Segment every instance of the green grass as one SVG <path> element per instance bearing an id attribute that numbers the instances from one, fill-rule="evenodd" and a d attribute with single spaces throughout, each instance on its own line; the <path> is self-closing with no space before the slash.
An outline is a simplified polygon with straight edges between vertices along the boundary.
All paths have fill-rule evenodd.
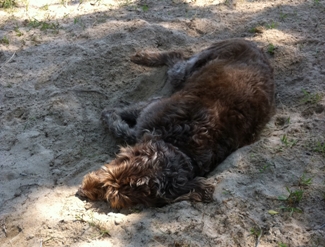
<path id="1" fill-rule="evenodd" d="M 315 104 L 319 103 L 322 98 L 322 95 L 318 93 L 315 93 L 313 94 L 309 92 L 304 89 L 302 89 L 303 95 L 303 97 L 301 101 L 302 103 L 307 104 L 305 103 Z"/>
<path id="2" fill-rule="evenodd" d="M 0 39 L 0 43 L 2 44 L 9 45 L 9 40 L 5 35 L 4 37 Z"/>
<path id="3" fill-rule="evenodd" d="M 28 24 L 28 26 L 34 28 L 38 28 L 42 31 L 51 30 L 57 31 L 59 28 L 59 23 L 51 23 L 43 21 L 39 21 L 36 19 L 32 20 L 30 20 Z"/>
<path id="4" fill-rule="evenodd" d="M 320 153 L 320 154 L 325 155 L 325 143 L 321 143 L 320 141 L 317 141 L 315 147 L 314 146 L 314 151 Z"/>
<path id="5" fill-rule="evenodd" d="M 127 6 L 131 5 L 133 2 L 132 0 L 118 0 L 118 2 L 117 0 L 118 4 L 120 7 Z"/>
<path id="6" fill-rule="evenodd" d="M 284 134 L 281 139 L 281 142 L 287 147 L 291 148 L 296 145 L 298 141 L 296 140 L 289 140 L 287 135 L 285 134 Z"/>
<path id="7" fill-rule="evenodd" d="M 109 230 L 105 227 L 103 223 L 102 223 L 97 219 L 95 219 L 93 213 L 91 212 L 87 215 L 89 216 L 85 216 L 84 214 L 79 215 L 75 215 L 75 219 L 78 221 L 86 223 L 90 226 L 94 228 L 98 231 L 99 235 L 99 237 L 110 237 Z"/>
<path id="8" fill-rule="evenodd" d="M 266 23 L 266 28 L 271 29 L 273 29 L 277 27 L 278 25 L 276 22 L 272 21 L 271 23 L 267 24 Z"/>
<path id="9" fill-rule="evenodd" d="M 312 184 L 312 178 L 307 178 L 305 174 L 305 173 L 300 177 L 299 181 L 299 185 L 302 186 L 308 186 Z"/>
<path id="10" fill-rule="evenodd" d="M 0 0 L 0 8 L 2 8 L 7 9 L 12 8 L 16 6 L 16 4 L 14 0 L 2 0 L 2 1 Z"/>
<path id="11" fill-rule="evenodd" d="M 262 166 L 259 170 L 260 174 L 261 173 L 265 172 L 270 169 L 271 165 L 272 164 L 266 164 Z"/>
<path id="12" fill-rule="evenodd" d="M 286 20 L 284 19 L 287 18 L 288 15 L 282 12 L 280 14 L 280 20 L 282 21 Z"/>
<path id="13" fill-rule="evenodd" d="M 285 197 L 286 196 L 279 196 L 278 199 L 285 202 L 286 204 L 286 205 L 281 207 L 284 211 L 288 211 L 290 212 L 290 216 L 295 212 L 301 213 L 302 212 L 303 212 L 298 206 L 301 201 L 303 197 L 304 191 L 302 190 L 290 190 L 287 186 L 286 188 L 287 192 L 288 190 L 289 196 Z"/>
<path id="14" fill-rule="evenodd" d="M 275 53 L 275 46 L 271 43 L 270 42 L 267 48 L 267 52 L 271 55 L 274 55 Z"/>
<path id="15" fill-rule="evenodd" d="M 142 8 L 143 11 L 146 12 L 150 9 L 149 8 L 148 5 L 143 5 Z"/>
<path id="16" fill-rule="evenodd" d="M 47 11 L 49 9 L 49 5 L 47 4 L 39 8 L 42 9 L 40 10 Z"/>
<path id="17" fill-rule="evenodd" d="M 20 37 L 24 34 L 20 31 L 18 27 L 15 27 L 14 30 L 15 31 L 17 36 Z"/>
<path id="18" fill-rule="evenodd" d="M 254 227 L 250 229 L 251 236 L 252 235 L 256 237 L 260 236 L 262 232 L 261 229 Z"/>

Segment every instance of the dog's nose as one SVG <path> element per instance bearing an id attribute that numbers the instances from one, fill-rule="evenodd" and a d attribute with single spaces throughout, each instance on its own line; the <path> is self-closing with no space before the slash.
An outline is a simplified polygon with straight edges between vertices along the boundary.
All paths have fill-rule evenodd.
<path id="1" fill-rule="evenodd" d="M 86 196 L 83 191 L 81 187 L 79 187 L 75 195 L 81 199 L 86 199 Z"/>

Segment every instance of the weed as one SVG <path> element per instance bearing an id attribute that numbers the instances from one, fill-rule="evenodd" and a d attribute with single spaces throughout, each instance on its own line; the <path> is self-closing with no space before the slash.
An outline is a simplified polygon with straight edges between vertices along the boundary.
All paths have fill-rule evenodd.
<path id="1" fill-rule="evenodd" d="M 252 235 L 256 237 L 259 237 L 260 236 L 262 232 L 261 229 L 254 227 L 250 229 L 251 236 Z"/>
<path id="2" fill-rule="evenodd" d="M 16 6 L 15 0 L 2 0 L 4 1 L 0 1 L 0 7 L 3 8 L 7 9 L 12 8 Z"/>
<path id="3" fill-rule="evenodd" d="M 32 20 L 31 19 L 28 23 L 28 26 L 34 28 L 36 28 L 40 26 L 41 24 L 41 22 L 40 22 L 36 19 Z"/>
<path id="4" fill-rule="evenodd" d="M 287 245 L 283 243 L 278 243 L 278 246 L 281 247 L 287 247 Z"/>
<path id="5" fill-rule="evenodd" d="M 133 1 L 131 0 L 119 0 L 118 3 L 120 7 L 127 6 L 131 5 Z"/>
<path id="6" fill-rule="evenodd" d="M 97 0 L 94 2 L 89 4 L 93 5 L 91 6 L 97 5 L 97 6 L 101 5 L 101 0 Z"/>
<path id="7" fill-rule="evenodd" d="M 256 33 L 256 29 L 257 31 L 256 27 L 253 27 L 249 29 L 249 32 L 252 33 Z"/>
<path id="8" fill-rule="evenodd" d="M 314 0 L 314 2 L 317 6 L 320 2 L 320 0 Z"/>
<path id="9" fill-rule="evenodd" d="M 302 199 L 304 191 L 302 190 L 298 190 L 294 191 L 290 190 L 287 186 L 286 188 L 289 193 L 289 197 L 288 195 L 287 201 L 289 205 L 295 205 L 299 204 L 299 203 Z"/>
<path id="10" fill-rule="evenodd" d="M 42 21 L 37 21 L 39 20 L 35 19 L 31 21 L 29 21 L 28 26 L 32 27 L 33 28 L 40 28 L 40 30 L 45 31 L 49 29 L 54 30 L 56 30 L 56 32 L 59 28 L 59 23 L 50 23 Z"/>
<path id="11" fill-rule="evenodd" d="M 312 184 L 312 178 L 306 178 L 305 173 L 302 173 L 304 174 L 300 177 L 299 181 L 299 185 L 302 186 L 308 186 Z"/>
<path id="12" fill-rule="evenodd" d="M 254 227 L 250 229 L 250 231 L 251 235 L 255 237 L 256 239 L 256 246 L 258 246 L 258 244 L 260 240 L 260 239 L 262 236 L 263 232 L 261 228 L 260 227 L 256 228 L 258 227 Z"/>
<path id="13" fill-rule="evenodd" d="M 286 124 L 290 124 L 290 117 L 288 117 L 285 122 Z"/>
<path id="14" fill-rule="evenodd" d="M 223 189 L 223 190 L 222 194 L 225 195 L 232 195 L 232 191 L 231 191 L 227 189 Z"/>
<path id="15" fill-rule="evenodd" d="M 49 5 L 47 4 L 39 8 L 42 9 L 40 10 L 47 11 L 49 9 Z"/>
<path id="16" fill-rule="evenodd" d="M 134 214 L 132 213 L 137 214 L 142 212 L 142 209 L 140 208 L 134 208 L 136 207 L 132 208 L 133 209 L 130 208 L 131 213 Z"/>
<path id="17" fill-rule="evenodd" d="M 272 29 L 276 28 L 278 24 L 276 22 L 272 21 L 270 24 L 266 24 L 266 28 L 271 29 Z"/>
<path id="18" fill-rule="evenodd" d="M 251 32 L 249 33 L 263 33 L 263 32 L 265 28 L 262 26 L 255 26 L 257 27 L 253 27 L 247 31 Z"/>
<path id="19" fill-rule="evenodd" d="M 316 104 L 322 99 L 322 95 L 318 93 L 312 94 L 308 92 L 304 89 L 302 89 L 302 91 L 304 95 L 301 101 L 301 102 L 305 104 L 306 103 Z"/>
<path id="20" fill-rule="evenodd" d="M 296 145 L 298 141 L 296 140 L 289 140 L 286 134 L 284 134 L 281 139 L 281 141 L 286 147 L 290 147 L 291 148 Z"/>
<path id="21" fill-rule="evenodd" d="M 23 4 L 24 2 L 26 13 L 28 11 L 29 7 L 29 0 L 22 0 Z"/>
<path id="22" fill-rule="evenodd" d="M 282 21 L 286 20 L 284 19 L 287 18 L 288 15 L 282 12 L 280 14 L 280 20 Z"/>
<path id="23" fill-rule="evenodd" d="M 290 215 L 291 217 L 294 212 L 301 213 L 303 212 L 300 208 L 296 207 L 292 207 L 286 206 L 288 207 L 283 206 L 279 208 L 283 209 L 285 211 L 290 212 Z"/>
<path id="24" fill-rule="evenodd" d="M 148 5 L 143 5 L 142 8 L 143 11 L 146 12 L 150 9 L 149 8 Z"/>
<path id="25" fill-rule="evenodd" d="M 69 1 L 70 0 L 61 0 L 60 4 L 61 2 L 61 6 L 62 4 L 65 8 L 66 7 Z"/>
<path id="26" fill-rule="evenodd" d="M 54 24 L 56 23 L 51 23 L 43 22 L 42 21 L 40 30 L 44 31 L 48 29 L 52 29 L 55 30 L 59 28 L 59 24 L 58 23 Z"/>
<path id="27" fill-rule="evenodd" d="M 301 209 L 297 207 L 302 199 L 304 191 L 302 190 L 295 190 L 297 191 L 290 190 L 287 186 L 286 189 L 288 191 L 289 195 L 288 197 L 283 196 L 279 196 L 278 199 L 286 202 L 286 206 L 283 206 L 280 208 L 286 211 L 289 211 L 291 216 L 294 212 L 298 212 L 301 213 L 302 211 Z"/>
<path id="28" fill-rule="evenodd" d="M 269 169 L 271 166 L 271 164 L 264 164 L 266 165 L 262 166 L 263 167 L 259 169 L 260 173 L 262 173 Z"/>
<path id="29" fill-rule="evenodd" d="M 110 236 L 109 231 L 104 225 L 105 224 L 101 223 L 97 218 L 96 220 L 92 212 L 87 216 L 83 215 L 85 214 L 78 215 L 80 214 L 75 215 L 75 219 L 78 221 L 88 223 L 88 225 L 98 230 L 99 232 L 99 237 Z"/>
<path id="30" fill-rule="evenodd" d="M 25 123 L 24 128 L 24 130 L 29 129 L 35 125 L 37 121 L 37 118 L 34 116 L 30 116 Z"/>
<path id="31" fill-rule="evenodd" d="M 74 19 L 74 24 L 76 25 L 77 24 L 83 28 L 84 30 L 86 27 L 86 26 L 81 18 L 77 17 L 75 18 Z"/>
<path id="32" fill-rule="evenodd" d="M 17 36 L 19 37 L 23 35 L 23 33 L 17 28 L 19 27 L 15 27 L 14 30 L 15 31 Z"/>
<path id="33" fill-rule="evenodd" d="M 1 39 L 0 40 L 0 44 L 4 44 L 9 45 L 9 39 L 5 36 Z"/>
<path id="34" fill-rule="evenodd" d="M 319 140 L 316 144 L 315 148 L 314 146 L 314 151 L 315 151 L 323 155 L 325 155 L 325 143 L 321 143 Z"/>
<path id="35" fill-rule="evenodd" d="M 274 55 L 275 51 L 275 47 L 271 42 L 268 46 L 267 51 L 270 55 Z"/>

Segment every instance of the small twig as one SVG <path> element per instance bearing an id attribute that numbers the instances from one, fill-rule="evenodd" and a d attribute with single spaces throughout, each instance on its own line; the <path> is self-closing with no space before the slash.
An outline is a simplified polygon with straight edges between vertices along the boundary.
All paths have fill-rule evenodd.
<path id="1" fill-rule="evenodd" d="M 322 225 L 318 228 L 316 229 L 319 230 L 325 227 L 325 224 Z"/>
<path id="2" fill-rule="evenodd" d="M 9 63 L 13 58 L 15 56 L 16 52 L 14 52 L 12 56 L 5 62 L 5 64 Z"/>
<path id="3" fill-rule="evenodd" d="M 3 224 L 2 229 L 6 237 L 7 237 L 7 233 L 5 224 Z"/>
<path id="4" fill-rule="evenodd" d="M 42 247 L 42 238 L 40 242 L 40 247 Z"/>
<path id="5" fill-rule="evenodd" d="M 258 247 L 260 239 L 263 233 L 262 229 L 258 226 L 260 230 L 260 234 L 258 236 L 258 238 L 257 238 L 255 247 Z"/>
<path id="6" fill-rule="evenodd" d="M 95 93 L 100 94 L 106 97 L 107 99 L 108 97 L 105 93 L 95 90 L 78 89 L 73 89 L 68 91 L 71 91 L 83 93 Z"/>
<path id="7" fill-rule="evenodd" d="M 263 231 L 261 227 L 257 224 L 255 220 L 249 217 L 248 218 L 252 221 L 253 221 L 255 225 L 259 228 L 260 231 L 256 241 L 256 243 L 255 247 L 258 247 L 261 236 L 262 238 L 263 232 Z"/>

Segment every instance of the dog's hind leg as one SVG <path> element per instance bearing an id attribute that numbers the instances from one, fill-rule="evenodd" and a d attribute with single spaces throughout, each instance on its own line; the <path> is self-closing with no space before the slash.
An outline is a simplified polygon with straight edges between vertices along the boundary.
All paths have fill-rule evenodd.
<path id="1" fill-rule="evenodd" d="M 169 68 L 167 72 L 167 83 L 169 83 L 178 89 L 182 87 L 189 76 L 206 64 L 208 62 L 218 57 L 218 53 L 214 52 L 213 46 L 185 60 L 182 53 L 173 51 L 171 52 L 152 53 L 140 52 L 131 57 L 131 61 L 137 64 L 152 67 L 156 67 L 160 66 L 167 65 Z"/>
<path id="2" fill-rule="evenodd" d="M 172 84 L 176 88 L 180 88 L 183 84 L 186 78 L 186 67 L 185 69 L 187 63 L 184 59 L 183 54 L 180 52 L 171 51 L 173 52 L 159 52 L 155 53 L 147 52 L 139 52 L 131 57 L 131 61 L 138 64 L 150 67 L 156 67 L 166 65 L 170 68 L 167 72 L 167 82 Z"/>
<path id="3" fill-rule="evenodd" d="M 157 67 L 166 65 L 169 67 L 171 67 L 178 62 L 184 60 L 183 54 L 180 52 L 170 51 L 172 52 L 139 52 L 134 55 L 130 58 L 133 63 L 150 67 Z"/>

